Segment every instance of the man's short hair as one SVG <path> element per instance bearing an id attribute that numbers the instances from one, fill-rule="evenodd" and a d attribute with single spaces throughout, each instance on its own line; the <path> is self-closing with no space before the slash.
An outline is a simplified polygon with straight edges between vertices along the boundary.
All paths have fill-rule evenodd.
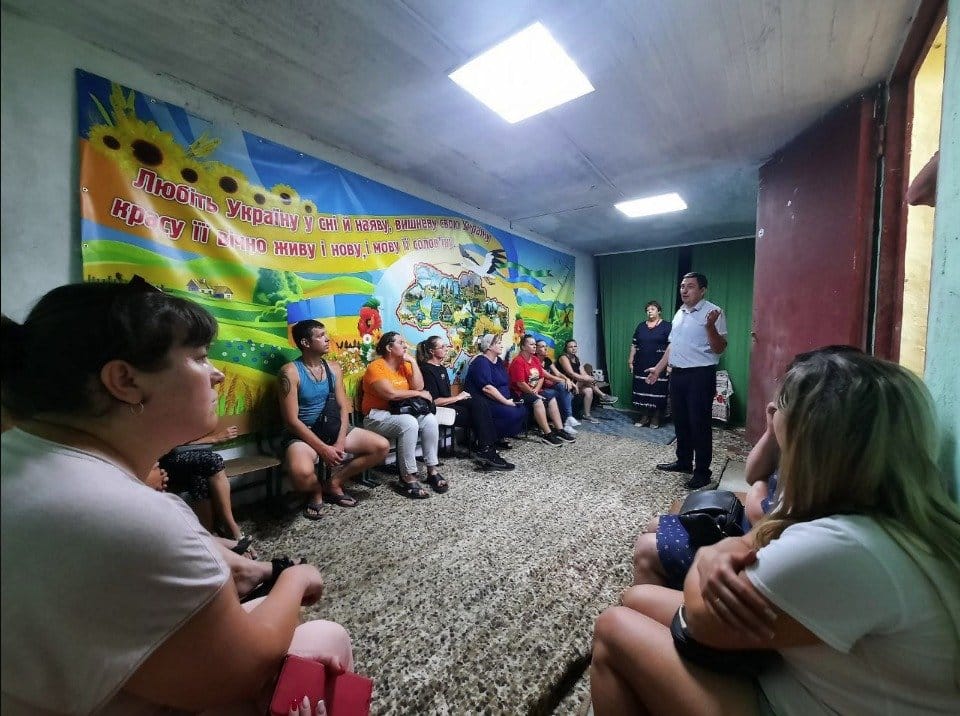
<path id="1" fill-rule="evenodd" d="M 324 328 L 324 324 L 314 319 L 301 320 L 292 326 L 292 334 L 296 348 L 301 348 L 303 339 L 309 341 L 312 337 L 312 331 L 316 328 Z"/>
<path id="2" fill-rule="evenodd" d="M 697 272 L 687 272 L 683 277 L 683 279 L 692 278 L 696 279 L 698 283 L 699 288 L 704 289 L 708 288 L 708 283 L 707 278 L 704 274 Z"/>

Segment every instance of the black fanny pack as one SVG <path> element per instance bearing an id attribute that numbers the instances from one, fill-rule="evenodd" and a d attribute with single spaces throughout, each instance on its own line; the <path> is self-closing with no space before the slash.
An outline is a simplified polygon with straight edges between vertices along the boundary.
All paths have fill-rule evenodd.
<path id="1" fill-rule="evenodd" d="M 678 514 L 679 520 L 689 535 L 691 545 L 697 547 L 711 545 L 727 537 L 741 536 L 745 533 L 742 526 L 744 515 L 744 507 L 733 492 L 719 490 L 692 493 L 685 500 Z"/>
<path id="2" fill-rule="evenodd" d="M 686 624 L 683 606 L 680 606 L 671 623 L 670 630 L 677 653 L 684 659 L 705 668 L 716 672 L 754 677 L 766 668 L 779 661 L 780 657 L 776 650 L 732 650 L 719 649 L 705 645 L 697 641 L 690 635 Z"/>
<path id="3" fill-rule="evenodd" d="M 434 402 L 420 396 L 416 396 L 399 400 L 390 401 L 389 405 L 391 413 L 397 415 L 410 415 L 416 417 L 422 416 L 436 412 L 436 407 Z"/>

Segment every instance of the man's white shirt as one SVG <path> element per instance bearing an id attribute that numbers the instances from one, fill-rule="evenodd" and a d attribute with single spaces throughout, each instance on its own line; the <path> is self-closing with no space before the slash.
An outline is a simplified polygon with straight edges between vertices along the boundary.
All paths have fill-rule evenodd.
<path id="1" fill-rule="evenodd" d="M 689 309 L 684 305 L 677 311 L 673 319 L 671 332 L 669 337 L 670 347 L 669 364 L 677 368 L 689 368 L 716 365 L 719 361 L 719 355 L 713 351 L 708 340 L 706 326 L 707 316 L 713 309 L 721 312 L 715 325 L 717 332 L 722 336 L 728 335 L 725 317 L 719 306 L 704 299 Z"/>

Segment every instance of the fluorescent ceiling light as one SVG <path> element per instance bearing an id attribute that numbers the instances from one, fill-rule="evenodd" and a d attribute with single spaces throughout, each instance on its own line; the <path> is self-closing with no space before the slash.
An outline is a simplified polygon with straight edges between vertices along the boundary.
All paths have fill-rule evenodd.
<path id="1" fill-rule="evenodd" d="M 688 206 L 676 192 L 626 201 L 615 204 L 615 208 L 630 218 L 634 218 L 678 211 L 685 210 Z"/>
<path id="2" fill-rule="evenodd" d="M 536 22 L 451 73 L 450 78 L 510 123 L 518 122 L 593 91 L 593 86 L 577 66 L 541 23 Z"/>

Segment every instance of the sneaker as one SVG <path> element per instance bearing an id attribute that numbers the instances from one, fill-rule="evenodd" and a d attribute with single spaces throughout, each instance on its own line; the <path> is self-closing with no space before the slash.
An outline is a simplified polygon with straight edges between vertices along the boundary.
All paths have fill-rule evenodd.
<path id="1" fill-rule="evenodd" d="M 541 434 L 539 440 L 544 443 L 553 446 L 558 447 L 563 445 L 564 441 L 559 438 L 556 433 L 550 433 L 546 434 Z"/>
<path id="2" fill-rule="evenodd" d="M 493 447 L 497 450 L 510 450 L 513 446 L 507 441 L 502 439 L 495 442 Z"/>
<path id="3" fill-rule="evenodd" d="M 555 430 L 553 434 L 562 440 L 566 442 L 574 442 L 575 440 L 574 436 L 566 430 L 561 429 L 559 430 Z"/>
<path id="4" fill-rule="evenodd" d="M 583 419 L 583 421 L 596 424 L 597 423 L 599 423 L 599 420 L 589 415 L 585 415 Z"/>
<path id="5" fill-rule="evenodd" d="M 576 418 L 571 415 L 566 419 L 565 424 L 565 428 L 570 429 L 568 428 L 574 427 L 574 428 L 582 424 Z"/>
<path id="6" fill-rule="evenodd" d="M 571 435 L 576 435 L 578 431 L 572 427 L 570 426 L 565 425 L 563 429 L 563 430 Z"/>
<path id="7" fill-rule="evenodd" d="M 614 396 L 603 394 L 601 394 L 600 398 L 600 402 L 606 405 L 612 405 L 618 401 L 618 396 Z"/>
<path id="8" fill-rule="evenodd" d="M 494 470 L 509 471 L 515 469 L 515 465 L 506 461 L 498 454 L 494 450 L 490 449 L 477 455 L 478 462 L 482 463 L 486 467 Z"/>

